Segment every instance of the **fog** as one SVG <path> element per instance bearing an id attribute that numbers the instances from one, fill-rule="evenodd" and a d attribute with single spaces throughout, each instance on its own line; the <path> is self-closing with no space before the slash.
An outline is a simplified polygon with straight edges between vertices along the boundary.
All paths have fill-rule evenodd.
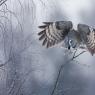
<path id="1" fill-rule="evenodd" d="M 74 60 L 68 61 L 69 60 L 73 57 L 73 53 L 62 47 L 62 43 L 52 48 L 48 49 L 44 47 L 42 47 L 41 43 L 38 39 L 38 35 L 36 34 L 41 30 L 37 27 L 47 20 L 47 22 L 52 21 L 60 21 L 69 20 L 73 22 L 74 26 L 74 28 L 76 28 L 78 23 L 83 23 L 94 27 L 95 25 L 95 12 L 94 14 L 95 8 L 95 1 L 93 0 L 6 0 L 6 2 L 0 6 L 0 60 L 0 95 L 89 95 L 94 95 L 95 91 L 95 61 L 94 56 L 90 56 L 92 55 L 87 51 L 76 58 Z M 58 74 L 59 70 L 62 65 L 64 65 L 64 66 L 61 71 L 59 78 Z M 83 51 L 79 49 L 76 54 L 76 55 Z M 55 85 L 57 78 L 58 78 L 56 88 L 54 89 Z M 55 90 L 53 94 L 52 94 L 53 90 Z"/>

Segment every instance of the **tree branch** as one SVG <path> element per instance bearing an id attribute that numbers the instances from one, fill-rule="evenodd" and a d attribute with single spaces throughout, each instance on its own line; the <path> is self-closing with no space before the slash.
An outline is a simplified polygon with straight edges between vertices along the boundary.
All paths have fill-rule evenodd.
<path id="1" fill-rule="evenodd" d="M 58 75 L 54 85 L 54 87 L 52 91 L 51 95 L 54 95 L 55 91 L 56 90 L 59 79 L 60 76 L 64 66 L 66 65 L 64 64 L 62 64 L 58 72 Z M 76 56 L 77 48 L 76 51 L 74 53 L 73 57 L 65 63 L 70 63 L 70 61 L 72 61 L 78 57 L 85 52 L 87 51 L 83 51 L 77 55 Z"/>
<path id="2" fill-rule="evenodd" d="M 0 6 L 4 4 L 7 0 L 1 0 L 0 2 Z"/>

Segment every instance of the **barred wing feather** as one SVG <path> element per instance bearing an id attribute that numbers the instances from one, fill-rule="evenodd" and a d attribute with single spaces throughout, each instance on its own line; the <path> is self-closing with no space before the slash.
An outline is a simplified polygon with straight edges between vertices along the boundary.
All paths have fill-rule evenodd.
<path id="1" fill-rule="evenodd" d="M 72 27 L 67 25 L 67 27 L 65 22 L 62 22 L 64 23 L 60 22 L 44 22 L 45 25 L 41 26 L 38 27 L 44 30 L 42 30 L 42 31 L 38 33 L 39 37 L 40 35 L 39 40 L 43 40 L 42 46 L 43 45 L 44 46 L 45 44 L 47 48 L 48 48 L 54 45 L 59 43 L 65 39 L 63 38 L 65 38 Z M 64 25 L 62 26 L 61 27 L 61 23 Z"/>

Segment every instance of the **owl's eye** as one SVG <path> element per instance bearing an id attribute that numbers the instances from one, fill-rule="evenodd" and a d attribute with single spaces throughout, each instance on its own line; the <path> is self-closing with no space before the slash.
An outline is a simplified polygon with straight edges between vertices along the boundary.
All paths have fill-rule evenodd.
<path id="1" fill-rule="evenodd" d="M 69 40 L 68 44 L 69 42 L 68 47 L 68 49 L 69 51 L 72 46 L 72 40 Z"/>
<path id="2" fill-rule="evenodd" d="M 72 41 L 72 40 L 69 40 L 69 44 L 71 47 Z"/>
<path id="3" fill-rule="evenodd" d="M 77 43 L 72 40 L 69 40 L 69 45 L 70 47 L 75 48 L 77 44 Z"/>

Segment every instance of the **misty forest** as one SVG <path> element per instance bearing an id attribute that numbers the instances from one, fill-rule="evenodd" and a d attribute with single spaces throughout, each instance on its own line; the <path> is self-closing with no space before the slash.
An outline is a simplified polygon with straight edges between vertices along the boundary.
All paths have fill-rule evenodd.
<path id="1" fill-rule="evenodd" d="M 37 33 L 41 30 L 37 27 L 43 23 L 41 22 L 62 21 L 69 20 L 73 21 L 76 28 L 76 24 L 80 23 L 84 23 L 93 27 L 95 27 L 95 0 L 0 0 L 0 95 L 95 95 L 95 56 L 93 56 L 86 50 L 79 49 L 75 49 L 69 50 L 63 47 L 62 43 L 53 47 L 48 49 L 42 46 L 42 43 L 40 42 Z"/>

